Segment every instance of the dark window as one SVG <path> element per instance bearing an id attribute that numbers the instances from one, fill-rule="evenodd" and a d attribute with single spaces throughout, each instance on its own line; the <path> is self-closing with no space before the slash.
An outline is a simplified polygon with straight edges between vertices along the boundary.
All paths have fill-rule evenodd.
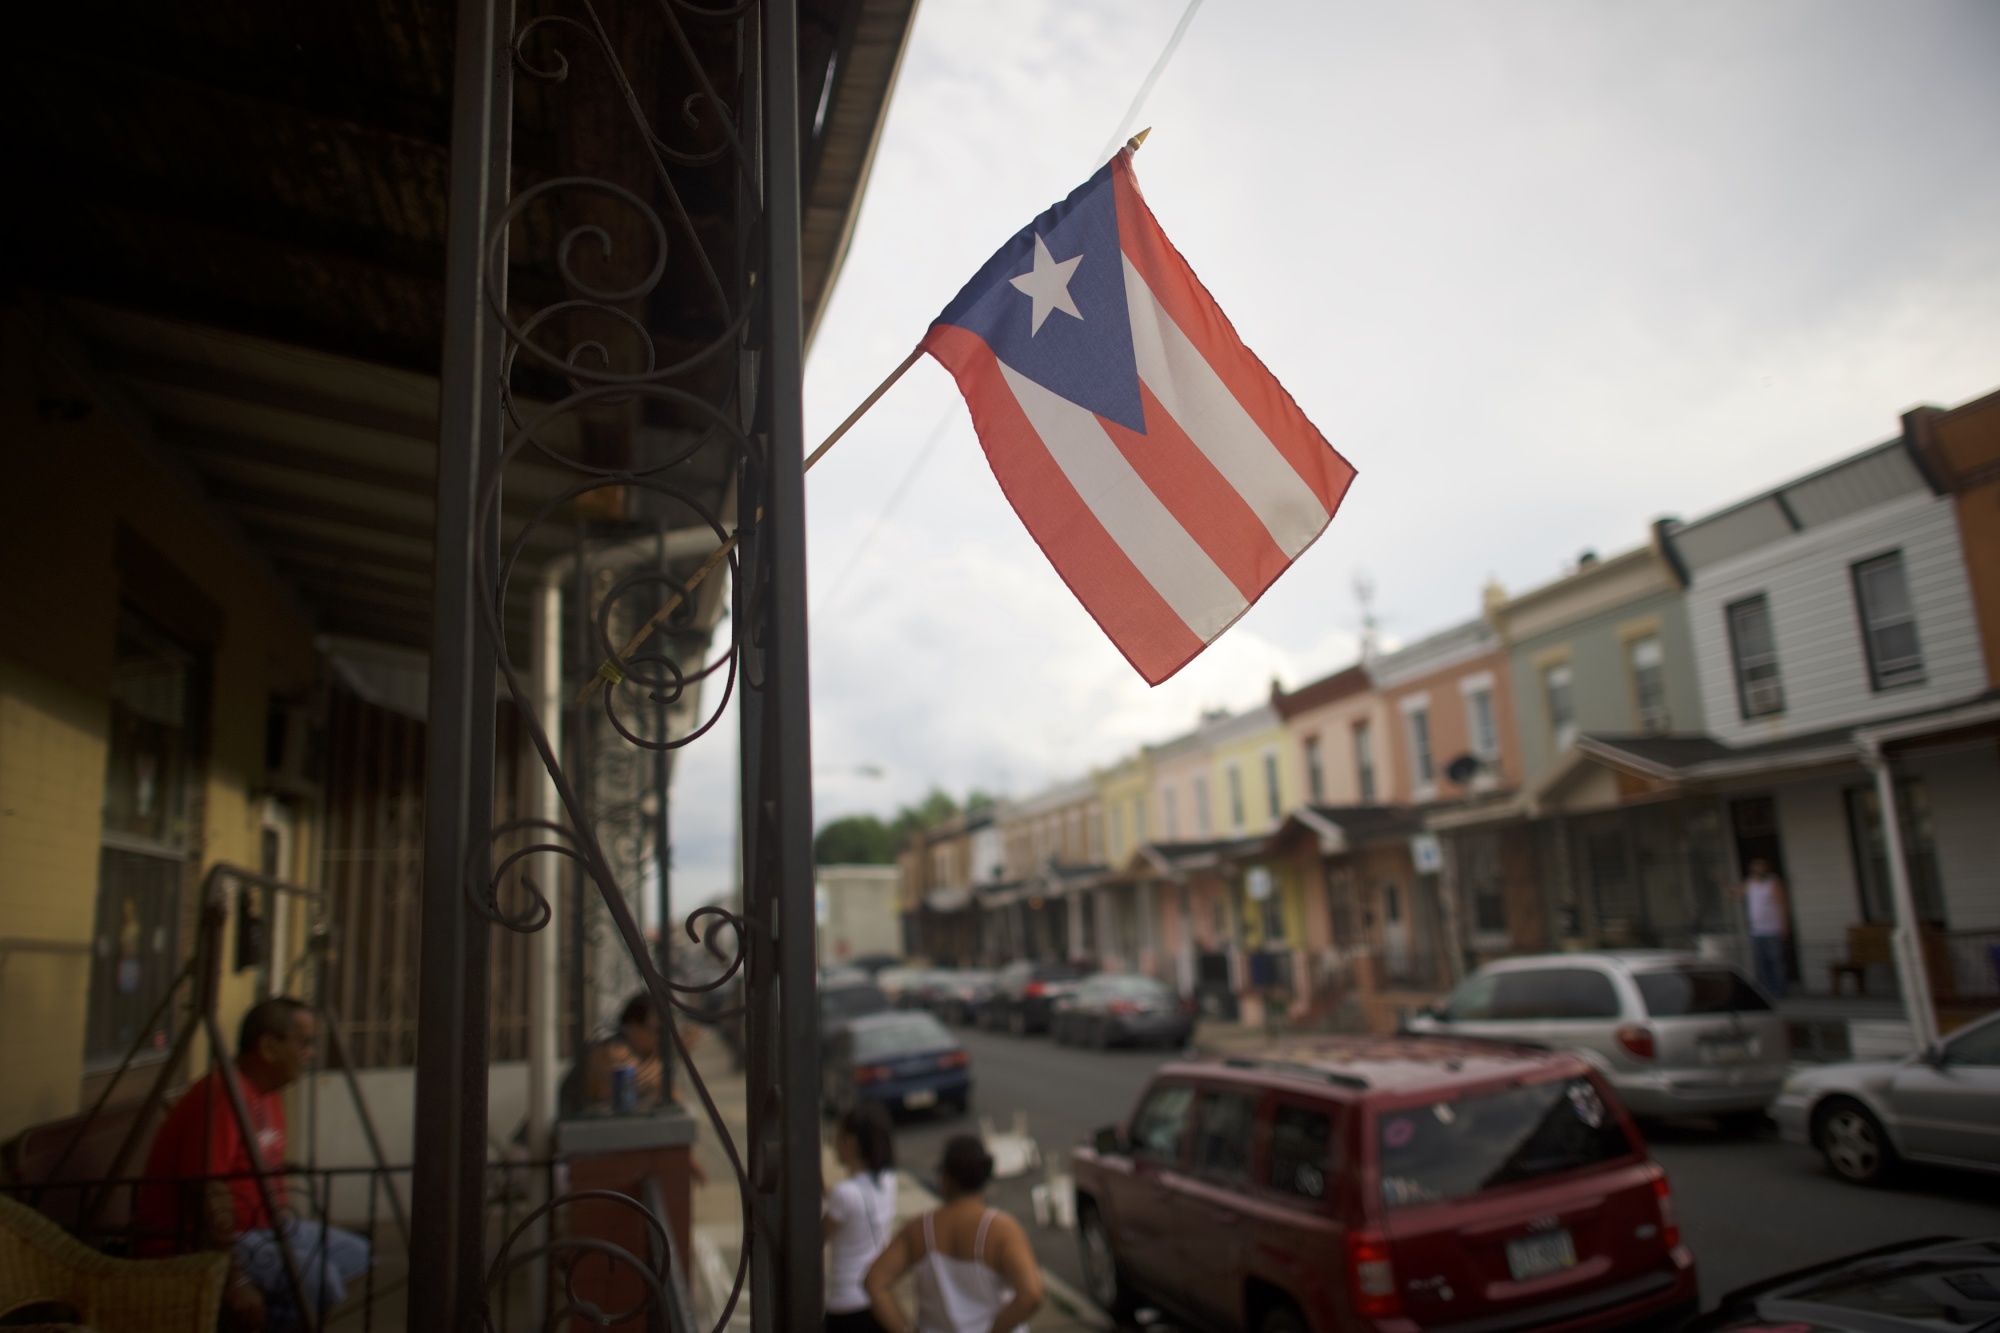
<path id="1" fill-rule="evenodd" d="M 1372 745 L 1372 735 L 1370 726 L 1366 721 L 1354 725 L 1353 736 L 1360 804 L 1372 805 L 1377 800 L 1376 776 Z"/>
<path id="2" fill-rule="evenodd" d="M 186 872 L 194 751 L 194 656 L 129 611 L 119 619 L 114 649 L 98 896 L 85 1050 L 86 1061 L 118 1060 L 136 1041 L 155 1049 L 165 1048 L 166 1026 L 140 1032 L 176 974 L 181 891 Z"/>
<path id="3" fill-rule="evenodd" d="M 1462 891 L 1470 902 L 1474 929 L 1481 934 L 1504 934 L 1507 930 L 1504 876 L 1497 833 L 1486 832 L 1461 835 L 1457 841 L 1457 860 Z"/>
<path id="4" fill-rule="evenodd" d="M 1177 1162 L 1180 1158 L 1184 1133 L 1194 1089 L 1183 1085 L 1168 1085 L 1152 1091 L 1133 1119 L 1131 1137 L 1134 1152 L 1163 1162 Z"/>
<path id="5" fill-rule="evenodd" d="M 913 1014 L 884 1025 L 871 1024 L 858 1031 L 852 1031 L 855 1058 L 860 1061 L 884 1060 L 902 1055 L 952 1049 L 960 1044 L 936 1019 L 926 1014 Z"/>
<path id="6" fill-rule="evenodd" d="M 1609 977 L 1593 969 L 1579 967 L 1502 972 L 1497 974 L 1491 1017 L 1496 1020 L 1544 1020 L 1614 1018 L 1622 1013 L 1617 993 Z"/>
<path id="7" fill-rule="evenodd" d="M 1541 1178 L 1621 1158 L 1633 1151 L 1622 1127 L 1594 1083 L 1584 1078 L 1552 1081 L 1383 1113 L 1376 1130 L 1384 1203 L 1391 1209 L 1460 1197 L 1519 1181 Z"/>
<path id="8" fill-rule="evenodd" d="M 1551 735 L 1556 749 L 1566 749 L 1575 739 L 1575 716 L 1573 696 L 1573 670 L 1569 663 L 1560 663 L 1544 669 L 1543 685 Z"/>
<path id="9" fill-rule="evenodd" d="M 1415 783 L 1420 786 L 1429 786 L 1435 779 L 1431 743 L 1428 708 L 1419 707 L 1410 709 L 1406 714 Z"/>
<path id="10" fill-rule="evenodd" d="M 1252 1137 L 1257 1100 L 1254 1095 L 1230 1092 L 1204 1093 L 1198 1114 L 1194 1153 L 1194 1167 L 1198 1172 L 1231 1180 L 1249 1179 Z"/>
<path id="11" fill-rule="evenodd" d="M 1275 821 L 1283 814 L 1279 776 L 1278 761 L 1275 753 L 1266 753 L 1263 757 L 1263 769 L 1267 798 L 1267 810 L 1270 818 Z"/>
<path id="12" fill-rule="evenodd" d="M 1231 764 L 1226 772 L 1231 823 L 1233 828 L 1240 829 L 1245 828 L 1246 818 L 1241 771 L 1239 765 Z"/>
<path id="13" fill-rule="evenodd" d="M 1314 803 L 1323 803 L 1325 798 L 1323 763 L 1320 740 L 1317 735 L 1304 738 L 1303 746 L 1309 797 Z"/>
<path id="14" fill-rule="evenodd" d="M 1669 970 L 1636 973 L 1634 979 L 1650 1017 L 1661 1018 L 1746 1011 L 1767 1011 L 1771 1006 L 1746 980 L 1730 969 L 1722 967 L 1682 967 Z"/>
<path id="15" fill-rule="evenodd" d="M 1853 566 L 1853 580 L 1873 688 L 1878 691 L 1923 682 L 1925 675 L 1914 611 L 1910 597 L 1901 552 L 1893 552 Z"/>
<path id="16" fill-rule="evenodd" d="M 1269 1163 L 1266 1178 L 1270 1187 L 1287 1194 L 1317 1200 L 1325 1197 L 1333 1170 L 1331 1121 L 1326 1112 L 1279 1104 L 1275 1109 L 1272 1122 Z"/>
<path id="17" fill-rule="evenodd" d="M 1849 829 L 1859 885 L 1863 920 L 1873 923 L 1893 923 L 1894 917 L 1886 838 L 1876 786 L 1870 785 L 1847 789 Z M 1897 781 L 1898 801 L 1901 807 L 1901 830 L 1913 900 L 1920 921 L 1942 926 L 1946 919 L 1927 790 L 1921 778 L 1911 777 Z"/>
<path id="18" fill-rule="evenodd" d="M 1747 719 L 1782 712 L 1785 705 L 1773 630 L 1767 599 L 1761 594 L 1729 605 L 1726 614 L 1742 717 Z"/>

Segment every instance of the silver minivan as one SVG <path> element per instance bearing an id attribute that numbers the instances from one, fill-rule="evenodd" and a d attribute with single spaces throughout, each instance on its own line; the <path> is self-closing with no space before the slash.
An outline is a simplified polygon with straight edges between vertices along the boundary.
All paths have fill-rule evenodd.
<path id="1" fill-rule="evenodd" d="M 1437 1007 L 1418 1012 L 1406 1025 L 1411 1031 L 1505 1038 L 1579 1050 L 1601 1068 L 1633 1113 L 1644 1117 L 1708 1113 L 1733 1130 L 1753 1127 L 1779 1092 L 1787 1073 L 1788 1029 L 1769 998 L 1735 967 L 1690 953 L 1647 950 L 1546 955 L 1497 961 L 1480 968 Z"/>

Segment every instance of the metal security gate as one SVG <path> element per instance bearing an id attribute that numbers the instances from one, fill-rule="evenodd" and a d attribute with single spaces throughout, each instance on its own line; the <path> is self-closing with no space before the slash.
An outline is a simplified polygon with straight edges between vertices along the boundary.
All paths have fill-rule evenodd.
<path id="1" fill-rule="evenodd" d="M 686 1084 L 724 1141 L 743 1189 L 753 1326 L 805 1330 L 821 1321 L 816 1038 L 800 386 L 802 349 L 797 18 L 794 0 L 750 0 L 714 8 L 679 0 L 617 10 L 585 2 L 523 19 L 511 0 L 462 0 L 457 36 L 430 690 L 419 1022 L 410 1328 L 469 1330 L 484 1322 L 486 1294 L 507 1278 L 482 1260 L 491 921 L 530 935 L 549 925 L 556 896 L 535 868 L 558 859 L 599 899 L 637 974 L 663 1014 L 698 997 L 662 974 L 640 932 L 629 874 L 545 728 L 532 668 L 510 654 L 504 625 L 517 554 L 559 510 L 709 534 L 707 558 L 687 573 L 672 565 L 585 589 L 604 662 L 591 705 L 642 758 L 709 737 L 727 689 L 740 700 L 743 913 L 706 908 L 689 927 L 733 921 L 746 1004 L 749 1141 L 732 1145 L 683 1049 Z M 729 582 L 728 640 L 693 670 L 655 641 L 612 635 L 636 598 L 670 631 L 669 602 L 690 596 L 698 572 Z M 550 818 L 493 824 L 495 691 L 511 694 L 558 797 Z M 639 147 L 631 177 L 534 169 L 515 160 L 516 127 L 542 147 L 585 125 Z M 511 243 L 554 235 L 562 290 L 509 293 Z M 564 475 L 565 489 L 521 504 L 499 481 L 507 463 L 531 455 Z M 633 67 L 631 51 L 674 52 L 692 89 L 676 108 L 660 107 L 658 70 Z M 733 189 L 734 237 L 696 225 L 694 189 Z M 721 685 L 700 721 L 683 730 L 669 721 L 697 678 Z M 713 511 L 681 477 L 724 467 L 734 503 Z M 540 1262 L 567 1243 L 559 1238 L 502 1257 L 495 1269 Z M 570 1319 L 557 1297 L 547 1327 Z"/>

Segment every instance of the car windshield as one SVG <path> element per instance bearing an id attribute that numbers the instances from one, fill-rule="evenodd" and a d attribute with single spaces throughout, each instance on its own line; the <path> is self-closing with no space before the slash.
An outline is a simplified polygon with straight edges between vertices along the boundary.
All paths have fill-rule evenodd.
<path id="1" fill-rule="evenodd" d="M 1686 966 L 1672 969 L 1636 973 L 1633 978 L 1650 1016 L 1660 1018 L 1748 1011 L 1768 1011 L 1771 1006 L 1746 980 L 1730 968 L 1715 966 Z"/>
<path id="2" fill-rule="evenodd" d="M 1960 1255 L 1925 1258 L 1887 1258 L 1840 1269 L 1769 1301 L 1773 1308 L 1795 1309 L 1797 1302 L 1881 1315 L 1918 1328 L 1964 1329 L 2000 1318 L 2000 1255 Z"/>
<path id="3" fill-rule="evenodd" d="M 1388 1112 L 1378 1116 L 1377 1137 L 1384 1203 L 1392 1209 L 1466 1196 L 1510 1183 L 1552 1175 L 1627 1156 L 1633 1149 L 1620 1123 L 1590 1079 L 1574 1078 L 1515 1087 Z"/>
<path id="4" fill-rule="evenodd" d="M 926 1014 L 912 1014 L 895 1022 L 869 1025 L 854 1032 L 856 1059 L 861 1061 L 880 1060 L 910 1053 L 949 1048 L 957 1044 L 951 1034 L 935 1019 Z"/>

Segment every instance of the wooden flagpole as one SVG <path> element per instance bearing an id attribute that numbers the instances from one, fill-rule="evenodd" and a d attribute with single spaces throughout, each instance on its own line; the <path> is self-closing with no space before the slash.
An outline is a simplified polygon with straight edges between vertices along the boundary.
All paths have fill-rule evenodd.
<path id="1" fill-rule="evenodd" d="M 577 693 L 576 703 L 588 703 L 603 685 L 618 683 L 624 676 L 614 662 L 626 660 L 656 631 L 697 587 L 719 567 L 737 543 L 733 534 L 723 541 L 690 577 L 682 590 L 672 594 L 658 611 L 629 638 L 615 660 L 606 660 Z M 808 471 L 889 391 L 924 353 L 920 345 L 912 351 L 849 415 L 804 461 L 803 470 Z M 1139 131 L 1127 141 L 1125 147 L 1136 154 L 1151 132 L 1149 127 Z"/>

